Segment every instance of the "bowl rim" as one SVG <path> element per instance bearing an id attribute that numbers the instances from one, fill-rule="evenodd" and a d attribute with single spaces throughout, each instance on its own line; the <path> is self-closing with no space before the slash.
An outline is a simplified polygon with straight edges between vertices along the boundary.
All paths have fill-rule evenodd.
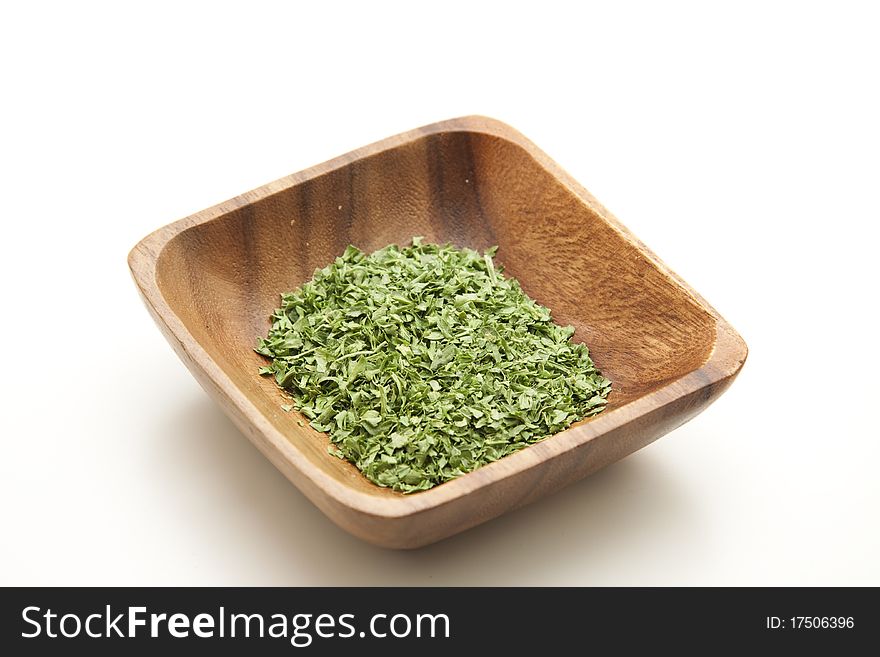
<path id="1" fill-rule="evenodd" d="M 471 115 L 434 123 L 386 138 L 304 170 L 284 177 L 162 227 L 143 238 L 129 253 L 128 262 L 131 274 L 149 310 L 168 337 L 177 343 L 177 351 L 198 366 L 240 415 L 248 421 L 276 453 L 329 498 L 359 513 L 382 519 L 399 519 L 447 504 L 491 483 L 512 477 L 542 462 L 556 458 L 630 422 L 698 391 L 736 376 L 749 354 L 746 343 L 725 319 L 694 290 L 625 227 L 580 184 L 524 135 L 501 121 L 483 116 Z M 480 133 L 503 139 L 521 147 L 542 167 L 646 257 L 653 266 L 715 320 L 715 340 L 707 360 L 698 368 L 622 406 L 602 412 L 585 423 L 576 425 L 496 461 L 430 489 L 411 494 L 379 495 L 353 488 L 323 471 L 275 426 L 269 420 L 223 370 L 189 331 L 165 299 L 157 281 L 157 264 L 164 248 L 180 234 L 196 226 L 213 221 L 230 212 L 362 159 L 416 141 L 433 134 L 450 132 Z"/>

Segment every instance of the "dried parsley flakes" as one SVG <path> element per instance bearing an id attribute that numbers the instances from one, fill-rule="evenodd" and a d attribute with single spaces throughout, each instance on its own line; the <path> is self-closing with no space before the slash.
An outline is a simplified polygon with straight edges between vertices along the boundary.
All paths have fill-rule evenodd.
<path id="1" fill-rule="evenodd" d="M 536 442 L 604 409 L 611 383 L 596 370 L 585 345 L 569 342 L 574 329 L 554 324 L 549 310 L 526 296 L 515 279 L 505 277 L 493 262 L 494 248 L 481 255 L 474 250 L 420 243 L 422 238 L 414 238 L 410 247 L 391 245 L 367 256 L 353 246 L 296 291 L 284 294 L 267 337 L 260 339 L 256 351 L 273 360 L 259 372 L 274 376 L 278 385 L 295 397 L 297 410 L 310 419 L 313 429 L 330 433 L 330 452 L 355 464 L 371 482 L 405 492 L 426 490 Z"/>

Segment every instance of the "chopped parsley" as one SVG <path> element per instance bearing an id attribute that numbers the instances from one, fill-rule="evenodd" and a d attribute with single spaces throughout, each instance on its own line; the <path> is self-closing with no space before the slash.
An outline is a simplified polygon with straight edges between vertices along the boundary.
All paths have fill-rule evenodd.
<path id="1" fill-rule="evenodd" d="M 429 489 L 568 428 L 572 423 L 602 411 L 612 384 L 595 368 L 586 345 L 570 341 L 574 329 L 553 323 L 550 311 L 527 296 L 515 279 L 503 275 L 493 262 L 495 247 L 482 254 L 470 249 L 423 243 L 415 237 L 409 247 L 388 246 L 367 256 L 352 245 L 297 290 L 281 295 L 281 307 L 274 312 L 268 336 L 260 339 L 256 351 L 272 360 L 259 373 L 274 376 L 276 383 L 294 398 L 294 407 L 307 418 L 314 429 L 330 434 L 330 453 L 353 463 L 373 483 L 407 493 Z"/>

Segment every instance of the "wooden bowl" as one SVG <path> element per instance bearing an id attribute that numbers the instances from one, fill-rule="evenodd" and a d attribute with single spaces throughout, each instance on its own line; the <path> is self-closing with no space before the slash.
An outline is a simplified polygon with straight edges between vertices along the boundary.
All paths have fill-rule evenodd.
<path id="1" fill-rule="evenodd" d="M 251 441 L 322 511 L 341 527 L 372 544 L 410 549 L 432 543 L 533 501 L 637 450 L 701 412 L 728 387 L 746 360 L 747 346 L 733 328 L 542 151 L 511 127 L 486 117 L 468 117 L 437 123 L 390 138 L 277 181 L 159 229 L 141 241 L 128 255 L 131 272 L 150 312 L 181 359 Z M 573 339 L 586 342 L 598 367 L 614 383 L 607 410 L 539 443 L 430 490 L 406 496 L 370 483 L 355 467 L 327 454 L 328 437 L 296 422 L 302 416 L 281 411 L 282 398 L 273 381 L 256 374 L 264 360 L 252 351 L 258 335 L 264 335 L 281 292 L 295 289 L 352 243 L 368 252 L 391 243 L 405 244 L 414 236 L 480 249 L 498 244 L 497 259 L 531 297 L 550 308 L 556 321 L 577 328 Z"/>

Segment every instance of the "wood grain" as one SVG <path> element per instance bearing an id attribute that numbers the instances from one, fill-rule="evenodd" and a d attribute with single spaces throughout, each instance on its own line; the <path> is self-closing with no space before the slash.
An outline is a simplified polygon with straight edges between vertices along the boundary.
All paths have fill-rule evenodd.
<path id="1" fill-rule="evenodd" d="M 503 123 L 482 117 L 466 117 L 432 125 L 393 137 L 272 183 L 160 229 L 140 242 L 128 256 L 132 274 L 151 314 L 185 364 L 257 447 L 307 496 L 337 524 L 365 540 L 388 547 L 411 548 L 434 542 L 535 500 L 637 450 L 699 413 L 728 387 L 746 360 L 747 346 L 729 324 L 628 231 L 584 189 L 526 138 Z M 498 260 L 532 297 L 551 308 L 557 322 L 576 326 L 575 339 L 587 342 L 597 366 L 614 382 L 608 410 L 540 443 L 431 490 L 407 496 L 373 485 L 350 465 L 326 454 L 327 437 L 297 423 L 298 414 L 281 412 L 279 392 L 271 381 L 256 375 L 262 359 L 251 351 L 257 336 L 265 333 L 280 293 L 297 287 L 353 243 L 367 252 L 392 243 L 407 243 L 413 235 L 480 249 L 498 244 Z"/>

